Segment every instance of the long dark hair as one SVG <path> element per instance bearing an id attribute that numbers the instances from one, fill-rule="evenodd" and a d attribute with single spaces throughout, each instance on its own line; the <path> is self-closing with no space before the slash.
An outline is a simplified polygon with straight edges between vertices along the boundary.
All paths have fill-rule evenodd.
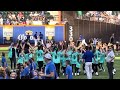
<path id="1" fill-rule="evenodd" d="M 5 78 L 5 71 L 3 67 L 0 67 L 0 76 L 4 78 Z"/>
<path id="2" fill-rule="evenodd" d="M 38 46 L 38 50 L 43 50 L 43 45 L 39 45 L 41 46 Z"/>
<path id="3" fill-rule="evenodd" d="M 93 48 L 92 52 L 95 53 L 96 49 L 96 47 L 93 47 Z"/>
<path id="4" fill-rule="evenodd" d="M 5 53 L 3 52 L 2 51 L 2 56 L 5 57 Z"/>

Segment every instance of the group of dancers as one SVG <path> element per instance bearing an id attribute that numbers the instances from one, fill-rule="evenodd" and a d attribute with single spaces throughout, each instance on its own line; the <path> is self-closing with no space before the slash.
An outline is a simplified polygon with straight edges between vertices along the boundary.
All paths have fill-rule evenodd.
<path id="1" fill-rule="evenodd" d="M 83 60 L 83 56 L 86 51 L 86 47 L 85 49 L 86 45 L 92 53 L 93 51 L 94 57 L 92 61 L 92 73 L 96 75 L 97 76 L 99 75 L 99 71 L 101 71 L 105 72 L 104 64 L 106 59 L 106 55 L 108 54 L 108 46 L 111 46 L 113 50 L 113 45 L 104 43 L 101 41 L 96 40 L 96 42 L 92 41 L 91 41 L 88 43 L 85 42 L 85 45 L 81 40 L 77 45 L 77 41 L 76 43 L 72 42 L 67 43 L 66 41 L 61 41 L 57 43 L 52 41 L 48 41 L 45 43 L 41 42 L 41 40 L 39 40 L 35 46 L 34 46 L 29 43 L 29 39 L 26 39 L 23 44 L 21 40 L 20 41 L 19 39 L 17 44 L 11 43 L 11 45 L 9 47 L 8 56 L 10 60 L 11 64 L 10 63 L 11 67 L 12 72 L 13 72 L 11 76 L 14 77 L 21 79 L 24 78 L 30 79 L 35 78 L 38 76 L 39 76 L 39 72 L 44 72 L 45 74 L 45 69 L 46 63 L 44 59 L 45 56 L 48 52 L 51 56 L 51 59 L 55 66 L 55 69 L 57 74 L 57 78 L 61 77 L 61 72 L 62 74 L 62 75 L 66 75 L 66 60 L 68 65 L 69 63 L 71 67 L 71 70 L 69 67 L 71 73 L 68 74 L 72 76 L 80 75 L 81 72 L 82 74 L 82 68 L 85 75 L 87 73 L 85 69 L 85 61 Z M 2 67 L 7 68 L 8 66 L 7 61 L 5 57 L 5 53 L 3 51 L 2 56 Z M 111 73 L 115 74 L 116 71 L 113 67 L 113 72 Z M 18 70 L 18 73 L 15 74 L 15 70 Z M 13 64 L 14 62 L 14 66 Z"/>

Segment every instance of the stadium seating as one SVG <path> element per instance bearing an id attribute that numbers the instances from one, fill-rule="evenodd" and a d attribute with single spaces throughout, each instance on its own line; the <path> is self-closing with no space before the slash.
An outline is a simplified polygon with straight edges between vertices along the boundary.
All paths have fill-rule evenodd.
<path id="1" fill-rule="evenodd" d="M 0 16 L 2 16 L 3 21 L 3 25 L 17 25 L 15 24 L 19 25 L 24 24 L 27 22 L 25 21 L 30 21 L 31 22 L 32 20 L 33 23 L 34 24 L 38 24 L 39 25 L 44 24 L 48 24 L 48 22 L 46 22 L 49 20 L 46 20 L 49 19 L 50 22 L 50 19 L 54 19 L 55 18 L 51 15 L 50 14 L 49 12 L 45 11 L 44 10 L 44 14 L 42 11 L 33 11 L 32 10 L 33 16 L 30 16 L 31 12 L 32 11 L 4 11 L 0 11 Z M 18 15 L 20 12 L 22 12 L 23 16 L 23 17 L 18 17 L 20 16 Z M 31 25 L 32 23 L 28 23 Z M 36 13 L 37 16 L 35 16 Z M 46 18 L 46 19 L 42 19 L 45 18 Z M 24 17 L 24 19 L 22 18 Z M 20 20 L 18 19 L 20 18 Z M 13 17 L 14 16 L 16 17 Z"/>

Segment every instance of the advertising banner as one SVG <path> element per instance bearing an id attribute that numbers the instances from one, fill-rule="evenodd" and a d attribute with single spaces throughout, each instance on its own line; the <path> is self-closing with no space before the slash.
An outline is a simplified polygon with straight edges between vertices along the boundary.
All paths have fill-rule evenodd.
<path id="1" fill-rule="evenodd" d="M 55 35 L 55 26 L 45 26 L 45 35 L 50 41 Z"/>
<path id="2" fill-rule="evenodd" d="M 4 44 L 10 44 L 12 42 L 13 34 L 13 26 L 3 26 L 3 36 Z"/>
<path id="3" fill-rule="evenodd" d="M 55 38 L 54 36 L 56 42 L 57 41 L 61 41 L 65 40 L 65 32 L 64 34 L 65 30 L 64 32 L 64 26 L 56 26 L 55 29 Z"/>
<path id="4" fill-rule="evenodd" d="M 3 44 L 3 27 L 0 27 L 0 44 Z"/>
<path id="5" fill-rule="evenodd" d="M 37 35 L 39 35 L 40 31 L 43 35 L 43 39 L 45 40 L 45 27 L 43 26 L 24 26 L 26 27 L 22 26 L 16 26 L 14 27 L 13 38 L 14 43 L 15 42 L 18 40 L 16 39 L 21 40 L 26 40 L 28 32 L 30 36 L 30 43 L 34 43 L 34 35 L 37 31 Z"/>
<path id="6" fill-rule="evenodd" d="M 27 39 L 27 35 L 29 32 L 30 38 L 30 43 L 34 43 L 34 35 L 37 31 L 37 35 L 39 35 L 40 31 L 43 35 L 43 38 L 44 42 L 47 38 L 52 39 L 53 37 L 55 41 L 60 42 L 58 41 L 63 41 L 65 36 L 63 35 L 65 35 L 64 32 L 64 26 L 60 26 L 50 25 L 52 26 L 47 25 L 45 26 L 1 26 L 0 29 L 0 44 L 9 44 L 13 41 L 15 44 L 17 41 L 18 40 L 25 40 Z"/>

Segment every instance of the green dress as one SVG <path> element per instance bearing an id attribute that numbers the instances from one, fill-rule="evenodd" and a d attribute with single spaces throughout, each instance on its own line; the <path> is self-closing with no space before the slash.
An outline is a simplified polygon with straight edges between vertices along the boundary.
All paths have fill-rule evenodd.
<path id="1" fill-rule="evenodd" d="M 71 64 L 77 64 L 78 58 L 78 52 L 74 52 L 73 54 L 72 52 L 72 59 Z"/>
<path id="2" fill-rule="evenodd" d="M 67 51 L 68 59 L 69 60 L 71 61 L 73 59 L 71 59 L 73 51 L 72 50 L 68 50 L 70 51 Z"/>
<path id="3" fill-rule="evenodd" d="M 23 61 L 28 62 L 29 60 L 29 54 L 24 54 L 25 60 Z"/>
<path id="4" fill-rule="evenodd" d="M 93 58 L 92 62 L 95 64 L 99 64 L 98 63 L 100 59 L 100 51 L 96 50 L 94 54 L 95 60 L 95 62 Z"/>
<path id="5" fill-rule="evenodd" d="M 10 48 L 8 52 L 8 58 L 12 58 L 12 48 Z"/>
<path id="6" fill-rule="evenodd" d="M 44 54 L 43 50 L 37 50 L 36 53 L 36 60 L 39 61 L 43 61 L 44 59 L 43 58 L 43 54 Z"/>
<path id="7" fill-rule="evenodd" d="M 100 59 L 100 63 L 104 63 L 105 59 L 105 53 L 102 53 L 101 51 Z"/>
<path id="8" fill-rule="evenodd" d="M 55 51 L 54 51 L 52 52 L 51 53 L 52 57 L 52 61 L 55 63 L 56 63 L 56 59 L 57 55 Z"/>
<path id="9" fill-rule="evenodd" d="M 24 62 L 25 57 L 24 59 L 24 57 L 20 55 L 18 58 L 17 64 L 23 64 Z"/>

